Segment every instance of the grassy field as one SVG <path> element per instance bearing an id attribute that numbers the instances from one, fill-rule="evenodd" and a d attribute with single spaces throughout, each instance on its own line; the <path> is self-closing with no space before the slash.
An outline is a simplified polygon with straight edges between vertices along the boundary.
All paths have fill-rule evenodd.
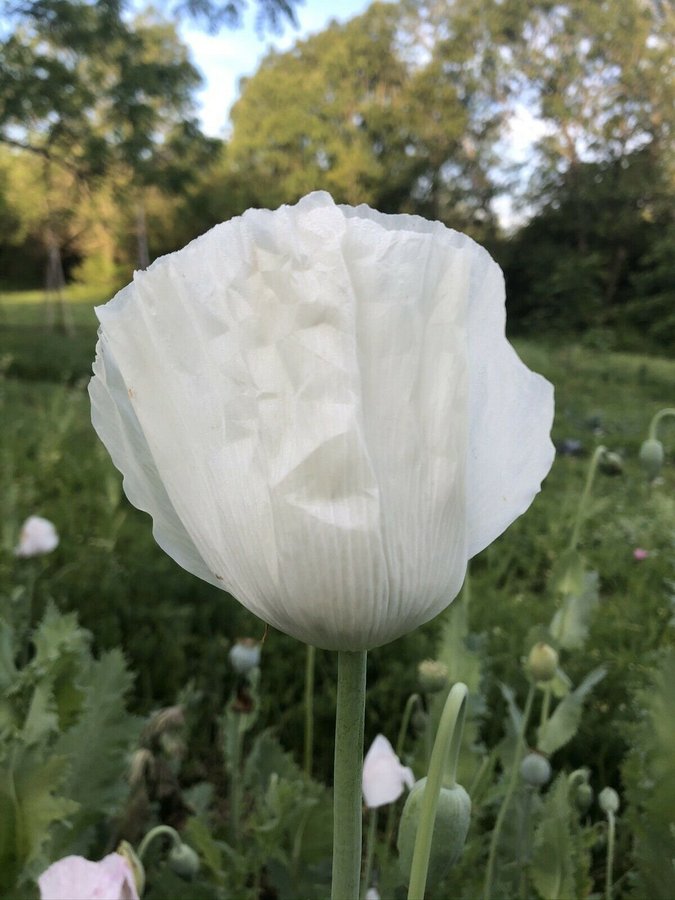
<path id="1" fill-rule="evenodd" d="M 662 436 L 667 450 L 663 478 L 650 488 L 639 466 L 638 453 L 652 416 L 664 406 L 675 406 L 675 361 L 645 356 L 595 352 L 574 344 L 552 346 L 515 340 L 517 350 L 530 367 L 550 378 L 556 389 L 555 442 L 579 442 L 575 455 L 560 453 L 542 491 L 529 512 L 472 563 L 468 637 L 464 634 L 455 675 L 464 679 L 463 664 L 478 672 L 483 686 L 477 738 L 488 747 L 501 741 L 505 703 L 499 683 L 511 684 L 518 695 L 525 688 L 521 659 L 557 609 L 552 579 L 567 544 L 592 453 L 600 443 L 621 457 L 622 472 L 598 474 L 579 546 L 587 569 L 597 581 L 598 603 L 586 642 L 565 654 L 564 669 L 574 684 L 598 664 L 608 668 L 577 734 L 556 758 L 559 768 L 591 767 L 599 782 L 621 787 L 622 764 L 637 715 L 635 696 L 649 681 L 652 664 L 674 640 L 675 564 L 675 423 L 663 423 Z M 233 600 L 184 573 L 153 544 L 148 517 L 129 506 L 121 491 L 121 480 L 90 426 L 86 386 L 94 353 L 96 325 L 92 305 L 108 298 L 82 289 L 67 292 L 68 309 L 75 331 L 71 335 L 44 326 L 45 308 L 41 294 L 4 294 L 0 299 L 0 408 L 3 425 L 0 441 L 0 491 L 4 500 L 0 544 L 0 595 L 6 598 L 29 577 L 35 581 L 32 614 L 36 620 L 51 597 L 61 609 L 76 610 L 98 649 L 121 646 L 135 674 L 134 707 L 143 713 L 186 695 L 202 697 L 194 738 L 197 769 L 214 765 L 211 721 L 225 702 L 231 684 L 226 648 L 238 635 L 262 636 L 263 626 Z M 454 608 L 424 629 L 370 654 L 367 740 L 377 732 L 395 735 L 404 698 L 415 689 L 417 661 L 435 654 L 441 629 L 453 621 Z M 298 757 L 301 751 L 304 648 L 275 632 L 265 643 L 262 672 L 261 718 Z M 317 654 L 316 761 L 318 776 L 330 780 L 336 666 L 332 653 Z M 62 538 L 58 550 L 33 565 L 13 557 L 20 523 L 32 513 L 54 521 Z M 634 558 L 636 547 L 648 551 L 644 560 Z"/>

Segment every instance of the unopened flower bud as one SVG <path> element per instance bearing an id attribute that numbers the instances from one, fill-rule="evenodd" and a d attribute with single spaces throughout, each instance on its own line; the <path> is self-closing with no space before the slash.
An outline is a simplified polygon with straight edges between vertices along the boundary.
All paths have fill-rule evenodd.
<path id="1" fill-rule="evenodd" d="M 259 642 L 251 638 L 241 638 L 236 641 L 230 649 L 229 654 L 230 663 L 237 674 L 242 675 L 248 674 L 252 669 L 257 668 L 260 664 L 261 651 Z"/>
<path id="2" fill-rule="evenodd" d="M 413 728 L 417 733 L 423 732 L 427 726 L 429 718 L 427 713 L 422 709 L 418 707 L 412 714 L 411 721 Z"/>
<path id="3" fill-rule="evenodd" d="M 421 690 L 425 693 L 437 693 L 447 687 L 448 683 L 448 667 L 443 663 L 432 659 L 428 659 L 419 663 L 418 668 L 418 682 Z"/>
<path id="4" fill-rule="evenodd" d="M 173 847 L 168 856 L 168 863 L 173 872 L 181 877 L 189 880 L 195 876 L 199 870 L 200 865 L 198 855 L 191 847 L 184 843 Z"/>
<path id="5" fill-rule="evenodd" d="M 574 791 L 573 798 L 575 804 L 577 808 L 581 813 L 585 813 L 592 803 L 594 794 L 592 787 L 587 783 L 582 783 L 577 786 Z"/>
<path id="6" fill-rule="evenodd" d="M 555 675 L 557 670 L 559 657 L 557 651 L 552 647 L 544 642 L 538 642 L 532 648 L 529 654 L 527 664 L 530 673 L 535 681 L 542 682 L 550 681 Z"/>
<path id="7" fill-rule="evenodd" d="M 618 811 L 620 804 L 619 797 L 616 791 L 610 787 L 605 787 L 600 793 L 598 797 L 598 801 L 601 809 L 606 813 L 615 813 Z"/>
<path id="8" fill-rule="evenodd" d="M 649 480 L 654 480 L 660 474 L 664 460 L 664 449 L 662 443 L 658 439 L 650 438 L 643 443 L 640 449 L 639 456 L 640 462 Z"/>
<path id="9" fill-rule="evenodd" d="M 145 871 L 142 863 L 131 844 L 126 841 L 121 841 L 115 852 L 125 859 L 132 873 L 138 896 L 142 896 L 145 885 Z"/>
<path id="10" fill-rule="evenodd" d="M 542 754 L 535 752 L 530 752 L 523 759 L 520 766 L 521 777 L 526 784 L 535 787 L 541 787 L 550 781 L 551 774 L 551 767 L 549 761 Z"/>
<path id="11" fill-rule="evenodd" d="M 622 474 L 624 466 L 623 459 L 620 454 L 612 451 L 607 451 L 598 459 L 598 467 L 603 474 L 613 476 Z"/>
<path id="12" fill-rule="evenodd" d="M 464 847 L 470 823 L 471 811 L 471 801 L 463 786 L 456 785 L 452 788 L 442 787 L 439 796 L 429 861 L 428 878 L 431 883 L 439 881 L 447 871 L 460 857 Z M 400 821 L 397 844 L 399 852 L 399 862 L 403 873 L 408 877 L 411 867 L 415 840 L 418 829 L 424 789 L 427 781 L 426 777 L 416 782 L 406 800 Z"/>

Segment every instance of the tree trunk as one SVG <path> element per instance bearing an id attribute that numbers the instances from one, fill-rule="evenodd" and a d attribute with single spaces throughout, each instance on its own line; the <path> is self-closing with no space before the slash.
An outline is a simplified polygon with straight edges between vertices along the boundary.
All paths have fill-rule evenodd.
<path id="1" fill-rule="evenodd" d="M 137 205 L 136 233 L 137 241 L 137 255 L 138 269 L 142 270 L 148 267 L 150 262 L 149 249 L 145 208 L 142 198 Z"/>
<path id="2" fill-rule="evenodd" d="M 47 255 L 45 286 L 45 320 L 48 328 L 55 328 L 70 336 L 75 333 L 75 329 L 71 311 L 64 297 L 65 279 L 62 262 L 61 249 L 53 231 L 49 228 L 46 235 Z"/>

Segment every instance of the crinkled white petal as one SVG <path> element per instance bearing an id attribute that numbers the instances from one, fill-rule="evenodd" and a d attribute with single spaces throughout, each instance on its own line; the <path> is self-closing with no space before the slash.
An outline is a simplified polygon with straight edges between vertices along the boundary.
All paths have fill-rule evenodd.
<path id="1" fill-rule="evenodd" d="M 402 794 L 405 786 L 411 788 L 414 783 L 414 776 L 411 769 L 402 765 L 387 738 L 382 735 L 377 735 L 364 759 L 362 779 L 362 787 L 365 803 L 370 808 L 375 808 L 396 801 Z"/>
<path id="2" fill-rule="evenodd" d="M 38 879 L 41 900 L 118 900 L 139 900 L 132 872 L 127 862 L 120 854 L 112 853 L 96 863 L 79 856 L 66 857 L 52 864 Z"/>
<path id="3" fill-rule="evenodd" d="M 550 396 L 541 392 L 542 409 L 532 409 L 531 378 L 503 337 L 503 296 L 492 289 L 501 274 L 486 252 L 465 236 L 412 216 L 384 216 L 365 207 L 338 207 L 321 192 L 276 211 L 253 210 L 208 232 L 183 250 L 157 261 L 109 304 L 97 310 L 102 332 L 91 390 L 94 425 L 125 477 L 125 489 L 132 502 L 153 515 L 156 540 L 186 569 L 227 590 L 265 621 L 309 643 L 326 648 L 358 650 L 383 644 L 425 622 L 447 606 L 461 586 L 468 558 L 526 508 L 539 486 L 550 443 L 542 435 L 550 423 Z M 471 342 L 492 355 L 488 368 Z M 484 488 L 487 480 L 500 493 L 497 499 Z M 504 406 L 518 421 L 504 422 Z M 516 434 L 523 424 L 533 436 Z"/>

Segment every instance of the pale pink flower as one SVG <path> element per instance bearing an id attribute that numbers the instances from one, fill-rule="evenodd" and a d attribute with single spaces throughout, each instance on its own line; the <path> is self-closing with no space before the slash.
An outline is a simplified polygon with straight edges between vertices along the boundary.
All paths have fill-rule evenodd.
<path id="1" fill-rule="evenodd" d="M 362 782 L 363 795 L 368 808 L 375 808 L 395 801 L 403 794 L 404 786 L 412 787 L 415 780 L 412 770 L 408 767 L 403 766 L 387 738 L 379 734 L 374 740 L 364 760 Z"/>
<path id="2" fill-rule="evenodd" d="M 68 856 L 52 864 L 38 879 L 41 900 L 139 900 L 133 874 L 127 860 L 118 853 L 112 853 L 96 863 L 79 856 Z"/>
<path id="3" fill-rule="evenodd" d="M 58 546 L 59 540 L 58 534 L 53 523 L 46 519 L 38 516 L 30 516 L 23 524 L 20 534 L 19 543 L 14 552 L 17 557 L 32 557 L 46 554 L 52 551 Z"/>
<path id="4" fill-rule="evenodd" d="M 634 559 L 640 561 L 647 559 L 650 555 L 648 551 L 642 548 L 635 548 L 633 552 Z"/>

